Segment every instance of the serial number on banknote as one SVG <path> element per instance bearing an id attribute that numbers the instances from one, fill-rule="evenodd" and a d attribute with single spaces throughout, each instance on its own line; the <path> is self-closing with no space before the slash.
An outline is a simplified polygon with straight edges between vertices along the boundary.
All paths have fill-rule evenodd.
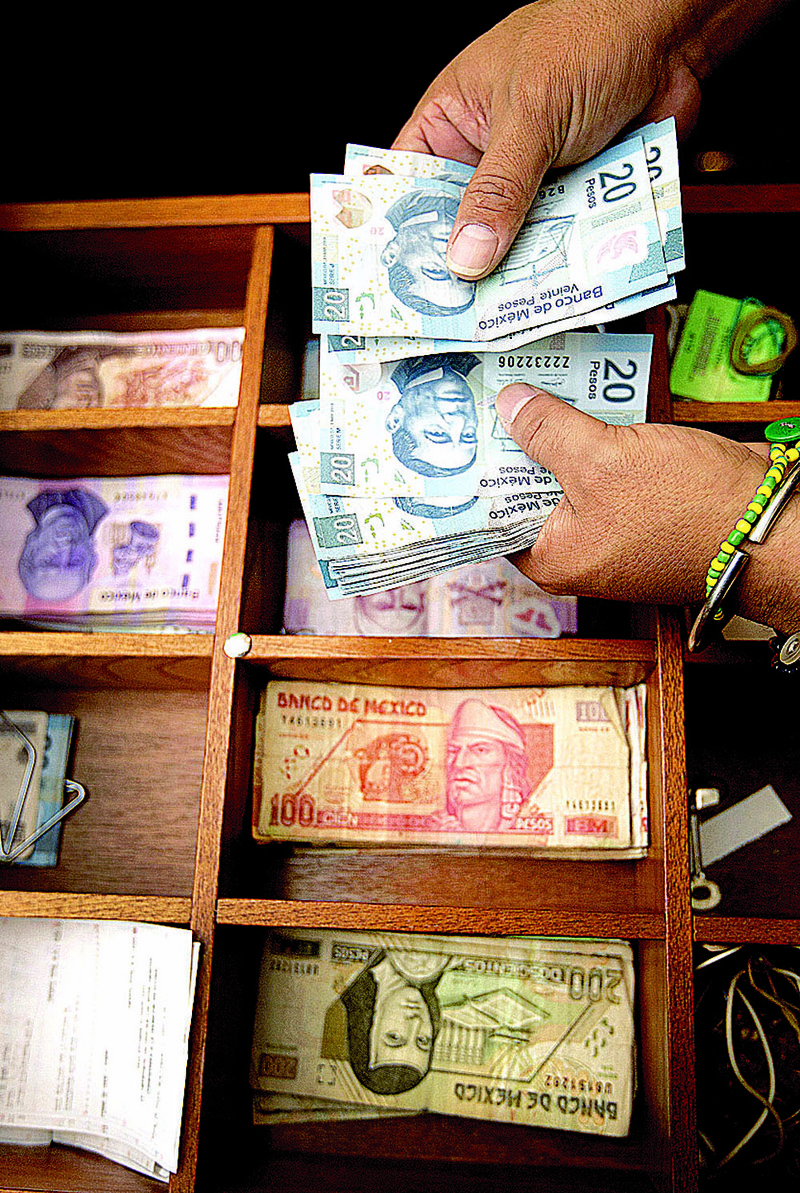
<path id="1" fill-rule="evenodd" d="M 616 810 L 616 801 L 608 799 L 576 799 L 567 797 L 565 800 L 565 807 L 567 810 L 584 812 L 607 812 L 614 813 Z"/>
<path id="2" fill-rule="evenodd" d="M 546 1073 L 542 1075 L 545 1089 L 559 1089 L 573 1093 L 608 1094 L 614 1094 L 613 1082 L 607 1081 L 578 1078 L 552 1073 Z"/>
<path id="3" fill-rule="evenodd" d="M 288 727 L 295 727 L 333 729 L 345 729 L 345 724 L 341 717 L 328 716 L 291 714 L 283 713 L 281 717 L 281 724 Z"/>
<path id="4" fill-rule="evenodd" d="M 497 359 L 498 368 L 511 368 L 562 369 L 567 370 L 570 366 L 571 357 L 567 355 L 499 355 Z"/>

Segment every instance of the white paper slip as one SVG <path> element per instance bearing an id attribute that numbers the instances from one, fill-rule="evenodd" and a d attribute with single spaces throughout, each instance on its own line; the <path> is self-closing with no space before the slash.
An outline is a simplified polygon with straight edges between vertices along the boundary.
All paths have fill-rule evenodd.
<path id="1" fill-rule="evenodd" d="M 0 917 L 0 1052 L 3 1068 L 0 1083 L 0 1141 L 43 1143 L 47 1133 L 56 1142 L 87 1148 L 164 1181 L 177 1170 L 191 1019 L 200 947 L 188 930 L 147 923 Z"/>
<path id="2" fill-rule="evenodd" d="M 768 784 L 731 807 L 701 822 L 700 837 L 703 865 L 707 866 L 764 835 L 792 818 L 791 814 L 772 786 Z"/>

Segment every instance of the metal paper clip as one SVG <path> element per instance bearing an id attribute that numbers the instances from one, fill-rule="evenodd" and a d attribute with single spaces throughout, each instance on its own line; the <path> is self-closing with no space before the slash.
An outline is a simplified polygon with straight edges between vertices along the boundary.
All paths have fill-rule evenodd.
<path id="1" fill-rule="evenodd" d="M 36 761 L 36 748 L 26 735 L 1 709 L 0 716 L 19 740 L 27 759 L 17 798 L 5 834 L 0 825 L 0 863 L 9 863 L 15 861 L 48 831 L 82 803 L 86 797 L 86 791 L 82 785 L 72 780 L 65 780 L 64 787 L 65 793 L 72 797 L 59 810 L 40 825 L 21 842 L 14 844 L 15 838 L 29 792 Z"/>

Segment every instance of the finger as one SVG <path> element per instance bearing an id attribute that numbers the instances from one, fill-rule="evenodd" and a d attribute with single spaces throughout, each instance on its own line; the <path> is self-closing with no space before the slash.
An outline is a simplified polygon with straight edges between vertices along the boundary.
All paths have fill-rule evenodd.
<path id="1" fill-rule="evenodd" d="M 400 131 L 392 143 L 391 149 L 419 152 L 463 162 L 469 165 L 475 165 L 480 161 L 481 153 L 474 143 L 449 118 L 443 109 L 436 105 L 422 105 Z"/>
<path id="2" fill-rule="evenodd" d="M 568 489 L 568 482 L 583 473 L 587 463 L 597 464 L 607 448 L 610 429 L 606 424 L 580 411 L 553 395 L 525 383 L 514 383 L 500 390 L 495 401 L 496 412 L 505 430 L 530 457 L 554 474 L 563 488 Z"/>
<path id="3" fill-rule="evenodd" d="M 391 149 L 396 150 L 419 152 L 429 154 L 433 153 L 431 142 L 421 121 L 412 117 L 402 128 L 391 144 Z"/>
<path id="4" fill-rule="evenodd" d="M 541 138 L 531 132 L 537 126 L 521 112 L 511 118 L 493 124 L 491 140 L 464 193 L 450 239 L 448 253 L 448 266 L 455 274 L 468 280 L 476 280 L 491 272 L 507 253 L 535 197 L 543 175 L 552 162 L 554 154 Z"/>

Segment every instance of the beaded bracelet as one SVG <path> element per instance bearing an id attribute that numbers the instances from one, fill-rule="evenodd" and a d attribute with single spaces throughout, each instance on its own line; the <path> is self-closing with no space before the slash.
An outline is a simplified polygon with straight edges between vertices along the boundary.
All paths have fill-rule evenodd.
<path id="1" fill-rule="evenodd" d="M 693 625 L 689 637 L 688 648 L 692 653 L 704 649 L 721 631 L 733 615 L 725 609 L 726 599 L 751 556 L 740 548 L 744 542 L 761 543 L 800 480 L 800 468 L 791 468 L 800 458 L 800 450 L 795 446 L 800 440 L 800 418 L 787 418 L 769 424 L 765 429 L 765 437 L 770 444 L 770 464 L 752 500 L 732 531 L 721 544 L 707 571 L 705 586 L 705 601 Z"/>
<path id="2" fill-rule="evenodd" d="M 800 459 L 800 451 L 794 446 L 785 447 L 782 443 L 773 442 L 770 451 L 770 465 L 752 500 L 732 531 L 721 544 L 718 553 L 710 563 L 706 578 L 706 598 L 711 593 L 737 548 L 750 534 L 753 528 L 767 508 L 789 465 Z M 764 433 L 769 441 L 771 428 L 780 427 L 790 421 L 799 423 L 796 438 L 800 439 L 800 419 L 769 424 Z"/>

